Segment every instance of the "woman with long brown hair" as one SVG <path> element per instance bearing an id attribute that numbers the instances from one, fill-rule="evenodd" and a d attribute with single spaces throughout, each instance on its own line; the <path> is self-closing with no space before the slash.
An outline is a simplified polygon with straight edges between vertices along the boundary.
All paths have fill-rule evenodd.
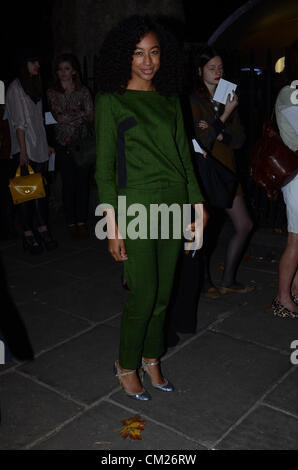
<path id="1" fill-rule="evenodd" d="M 89 168 L 79 167 L 75 161 L 71 153 L 70 146 L 78 139 L 87 136 L 93 121 L 93 101 L 90 93 L 87 87 L 82 84 L 80 76 L 80 67 L 78 61 L 74 55 L 68 53 L 60 55 L 55 61 L 54 66 L 54 79 L 52 87 L 47 92 L 49 106 L 53 116 L 57 122 L 55 129 L 55 133 L 56 143 L 55 147 L 58 167 L 61 173 L 63 188 L 63 198 L 65 213 L 69 231 L 71 238 L 87 238 L 88 234 L 86 224 L 88 212 L 89 178 Z"/>
<path id="2" fill-rule="evenodd" d="M 18 77 L 9 86 L 6 97 L 6 109 L 10 128 L 11 142 L 12 165 L 10 178 L 14 176 L 19 165 L 24 175 L 28 170 L 29 164 L 35 172 L 41 172 L 45 179 L 47 175 L 49 155 L 50 150 L 48 146 L 46 134 L 44 126 L 42 106 L 42 90 L 40 74 L 40 65 L 37 52 L 33 49 L 25 48 L 18 51 Z M 20 215 L 23 228 L 23 247 L 32 254 L 40 254 L 43 250 L 43 244 L 48 251 L 56 248 L 57 244 L 49 232 L 47 224 L 47 197 L 27 202 L 18 205 Z M 34 231 L 34 218 L 37 219 L 38 231 Z"/>
<path id="3" fill-rule="evenodd" d="M 234 173 L 236 172 L 234 160 L 234 150 L 242 147 L 245 139 L 244 131 L 241 125 L 237 111 L 238 103 L 238 96 L 234 93 L 224 106 L 213 99 L 219 81 L 224 75 L 223 61 L 219 54 L 211 47 L 207 47 L 196 54 L 194 62 L 195 68 L 196 87 L 190 98 L 196 137 L 199 143 L 207 152 L 207 158 L 213 157 Z M 226 207 L 225 211 L 231 220 L 234 228 L 234 233 L 229 242 L 226 251 L 222 281 L 216 288 L 212 287 L 207 291 L 207 295 L 211 297 L 221 294 L 232 293 L 245 293 L 253 290 L 253 286 L 243 285 L 236 281 L 236 275 L 246 242 L 253 227 L 253 223 L 247 210 L 243 196 L 243 192 L 240 183 L 233 198 L 231 207 Z M 212 216 L 209 221 L 211 230 L 212 225 Z M 205 238 L 208 244 L 208 237 L 206 233 Z M 208 204 L 208 196 L 205 200 Z"/>

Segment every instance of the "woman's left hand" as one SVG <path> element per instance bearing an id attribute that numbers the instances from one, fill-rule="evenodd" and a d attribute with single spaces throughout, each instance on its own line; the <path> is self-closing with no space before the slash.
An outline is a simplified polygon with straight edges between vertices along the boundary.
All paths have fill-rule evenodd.
<path id="1" fill-rule="evenodd" d="M 201 129 L 207 129 L 209 126 L 207 122 L 203 120 L 201 120 L 197 122 L 196 125 L 198 127 Z"/>
<path id="2" fill-rule="evenodd" d="M 51 155 L 54 153 L 55 153 L 55 149 L 52 147 L 48 146 L 48 151 L 50 156 Z"/>

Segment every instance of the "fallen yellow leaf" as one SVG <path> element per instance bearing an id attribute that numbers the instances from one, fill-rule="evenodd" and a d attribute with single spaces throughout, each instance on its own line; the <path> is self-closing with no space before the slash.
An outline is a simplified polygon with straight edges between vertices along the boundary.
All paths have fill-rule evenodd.
<path id="1" fill-rule="evenodd" d="M 145 420 L 141 421 L 139 413 L 135 416 L 127 420 L 123 420 L 121 421 L 124 426 L 124 427 L 120 432 L 121 437 L 125 440 L 128 436 L 131 440 L 142 440 L 141 432 L 144 428 L 146 422 Z"/>

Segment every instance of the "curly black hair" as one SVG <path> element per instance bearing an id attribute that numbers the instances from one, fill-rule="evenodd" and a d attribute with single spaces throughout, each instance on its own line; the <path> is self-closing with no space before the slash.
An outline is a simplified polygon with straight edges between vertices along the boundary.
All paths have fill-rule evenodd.
<path id="1" fill-rule="evenodd" d="M 148 32 L 154 32 L 159 40 L 161 51 L 161 58 L 160 67 L 153 80 L 154 88 L 162 95 L 167 96 L 183 93 L 185 87 L 184 70 L 184 61 L 183 54 L 178 42 L 170 32 L 168 31 L 157 21 L 148 16 L 134 15 L 122 21 L 109 32 L 102 45 L 97 65 L 96 81 L 98 92 L 124 92 L 131 77 L 131 69 L 132 57 L 138 43 Z"/>

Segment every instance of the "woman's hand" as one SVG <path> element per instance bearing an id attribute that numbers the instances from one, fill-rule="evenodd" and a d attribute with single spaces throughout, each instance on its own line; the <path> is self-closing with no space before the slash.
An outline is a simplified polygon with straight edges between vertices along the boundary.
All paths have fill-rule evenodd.
<path id="1" fill-rule="evenodd" d="M 49 155 L 53 155 L 51 154 L 55 153 L 55 149 L 52 147 L 48 146 L 48 151 Z"/>
<path id="2" fill-rule="evenodd" d="M 116 221 L 115 212 L 113 208 L 109 208 L 103 213 L 106 217 L 107 222 L 108 244 L 108 250 L 112 256 L 116 261 L 124 261 L 128 259 L 127 255 L 124 241 L 122 236 L 118 229 Z"/>
<path id="3" fill-rule="evenodd" d="M 226 104 L 224 112 L 220 118 L 222 122 L 225 122 L 228 118 L 230 115 L 238 105 L 238 98 L 234 91 L 232 91 L 233 95 L 232 94 L 232 99 L 230 99 L 231 95 L 229 93 Z"/>
<path id="4" fill-rule="evenodd" d="M 122 261 L 124 261 L 128 259 L 124 242 L 125 241 L 121 238 L 116 238 L 114 239 L 109 239 L 108 246 L 108 251 L 117 262 Z"/>
<path id="5" fill-rule="evenodd" d="M 196 127 L 199 127 L 201 129 L 207 129 L 209 126 L 207 122 L 203 120 L 199 120 L 196 124 Z"/>
<path id="6" fill-rule="evenodd" d="M 29 162 L 29 157 L 27 153 L 28 152 L 20 152 L 20 166 L 27 166 Z"/>
<path id="7" fill-rule="evenodd" d="M 221 133 L 217 136 L 217 140 L 221 142 L 223 139 L 223 134 Z"/>

